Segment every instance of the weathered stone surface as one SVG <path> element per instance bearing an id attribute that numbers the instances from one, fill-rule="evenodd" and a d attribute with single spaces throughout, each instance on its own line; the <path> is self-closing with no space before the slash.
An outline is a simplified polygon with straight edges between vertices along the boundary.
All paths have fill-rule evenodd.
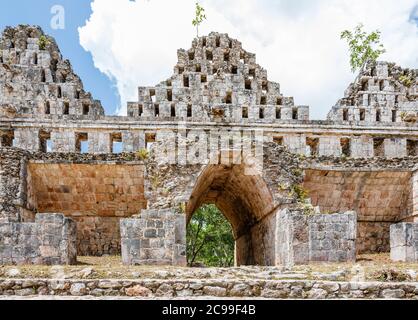
<path id="1" fill-rule="evenodd" d="M 391 249 L 390 254 L 392 261 L 414 262 L 418 262 L 418 223 L 400 223 L 398 224 L 391 225 L 390 230 L 390 243 Z"/>
<path id="2" fill-rule="evenodd" d="M 49 265 L 60 264 L 75 264 L 77 255 L 76 248 L 76 227 L 74 221 L 61 214 L 37 214 L 34 223 L 20 223 L 16 222 L 0 223 L 0 230 L 3 230 L 0 240 L 0 264 L 45 264 Z M 17 269 L 14 274 L 9 275 L 18 277 L 19 273 Z M 4 230 L 10 230 L 6 233 Z"/>
<path id="3" fill-rule="evenodd" d="M 12 260 L 42 262 L 31 248 L 38 240 L 31 236 L 36 228 L 33 224 L 37 212 L 60 212 L 77 222 L 77 252 L 86 255 L 123 254 L 130 263 L 185 264 L 184 226 L 203 203 L 215 203 L 231 223 L 236 241 L 236 265 L 273 265 L 277 263 L 277 250 L 288 250 L 277 246 L 277 237 L 293 243 L 292 251 L 279 259 L 296 262 L 308 260 L 319 261 L 353 261 L 353 238 L 345 239 L 337 234 L 350 233 L 354 227 L 345 221 L 330 223 L 318 214 L 312 223 L 301 217 L 294 220 L 293 240 L 277 232 L 285 227 L 276 224 L 277 208 L 304 209 L 322 213 L 356 211 L 359 223 L 356 247 L 359 253 L 389 251 L 389 224 L 416 219 L 418 211 L 418 190 L 417 71 L 382 62 L 368 64 L 330 113 L 327 120 L 309 120 L 309 107 L 296 105 L 294 99 L 283 94 L 279 84 L 268 79 L 267 71 L 257 64 L 255 54 L 245 51 L 240 42 L 225 34 L 215 33 L 194 39 L 190 50 L 178 50 L 178 61 L 170 78 L 152 87 L 139 87 L 137 101 L 128 103 L 126 117 L 105 116 L 101 104 L 84 91 L 81 81 L 61 54 L 53 38 L 46 36 L 47 42 L 42 44 L 44 33 L 39 27 L 20 26 L 4 30 L 0 43 L 0 235 L 5 237 L 20 236 L 21 245 L 13 249 L 8 243 L 0 248 L 0 255 Z M 44 263 L 59 263 L 58 255 L 67 251 L 58 244 L 67 240 L 50 230 L 55 236 L 44 237 L 37 245 L 41 256 L 51 257 Z M 182 223 L 165 223 L 165 219 L 146 217 L 146 210 L 166 210 L 170 208 L 187 214 Z M 120 220 L 140 214 L 147 224 L 120 231 Z M 209 155 L 205 142 L 221 147 Z M 151 155 L 135 154 L 139 149 L 151 149 Z M 239 150 L 237 144 L 250 150 Z M 131 153 L 116 154 L 120 150 Z M 179 152 L 173 156 L 169 151 Z M 98 289 L 95 294 L 104 294 Z"/>
<path id="4" fill-rule="evenodd" d="M 189 298 L 208 296 L 218 298 L 245 298 L 286 299 L 368 299 L 372 298 L 387 299 L 418 299 L 418 283 L 392 283 L 366 282 L 355 283 L 300 280 L 246 280 L 242 279 L 238 280 L 230 279 L 217 280 L 175 279 L 161 281 L 148 279 L 127 281 L 123 280 L 112 280 L 115 289 L 102 289 L 101 281 L 85 280 L 46 280 L 32 279 L 32 287 L 24 288 L 23 282 L 27 280 L 14 280 L 0 279 L 0 286 L 3 295 L 16 296 L 49 295 L 72 296 L 90 296 L 103 297 L 108 296 L 119 297 L 152 297 L 169 298 L 174 297 Z M 235 291 L 231 289 L 241 285 L 248 286 L 246 290 Z M 223 287 L 218 285 L 222 281 Z M 196 286 L 197 282 L 203 286 Z"/>
<path id="5" fill-rule="evenodd" d="M 277 263 L 282 265 L 291 266 L 295 264 L 305 264 L 316 261 L 321 262 L 342 262 L 355 261 L 356 251 L 356 227 L 357 221 L 356 214 L 352 212 L 341 214 L 334 214 L 330 215 L 320 214 L 307 215 L 302 212 L 298 211 L 293 212 L 286 209 L 278 213 L 277 222 L 276 247 L 277 245 Z"/>
<path id="6" fill-rule="evenodd" d="M 172 265 L 186 265 L 186 237 L 185 216 L 173 213 L 173 210 L 168 209 L 166 210 L 143 210 L 140 216 L 134 219 L 122 219 L 120 223 L 122 243 L 122 259 L 124 264 L 141 265 L 141 264 Z"/>

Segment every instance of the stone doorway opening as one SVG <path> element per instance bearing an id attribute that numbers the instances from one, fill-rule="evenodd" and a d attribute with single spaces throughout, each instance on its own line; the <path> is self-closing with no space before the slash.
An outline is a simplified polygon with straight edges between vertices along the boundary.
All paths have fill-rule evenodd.
<path id="1" fill-rule="evenodd" d="M 77 256 L 86 256 L 121 255 L 120 219 L 127 218 L 140 213 L 142 209 L 146 208 L 146 201 L 144 195 L 144 165 L 135 163 L 129 163 L 95 162 L 86 164 L 80 163 L 51 163 L 40 161 L 28 162 L 27 171 L 27 203 L 28 213 L 27 222 L 35 219 L 30 214 L 44 213 L 61 213 L 75 221 L 77 226 Z"/>
<path id="2" fill-rule="evenodd" d="M 234 265 L 234 254 L 235 240 L 233 234 L 232 227 L 222 212 L 214 205 L 202 205 L 194 214 L 187 227 L 187 265 L 190 267 L 230 267 Z"/>
<path id="3" fill-rule="evenodd" d="M 271 218 L 275 208 L 272 195 L 266 183 L 261 175 L 257 174 L 246 164 L 237 165 L 207 165 L 201 172 L 195 184 L 186 208 L 186 219 L 188 224 L 198 209 L 205 205 L 216 205 L 231 225 L 235 243 L 235 265 L 274 265 L 275 261 L 274 235 L 275 231 L 275 220 Z"/>

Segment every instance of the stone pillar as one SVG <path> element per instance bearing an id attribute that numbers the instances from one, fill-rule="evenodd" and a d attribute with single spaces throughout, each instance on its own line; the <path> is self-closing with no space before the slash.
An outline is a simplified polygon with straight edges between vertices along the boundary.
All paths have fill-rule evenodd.
<path id="1" fill-rule="evenodd" d="M 276 264 L 281 265 L 290 266 L 304 264 L 311 262 L 347 262 L 355 261 L 356 247 L 356 213 L 352 212 L 348 212 L 343 214 L 319 214 L 307 215 L 299 211 L 291 211 L 285 208 L 277 215 L 276 242 Z"/>
<path id="2" fill-rule="evenodd" d="M 340 138 L 335 136 L 326 136 L 322 137 L 319 137 L 319 156 L 331 156 L 340 157 L 342 153 Z"/>
<path id="3" fill-rule="evenodd" d="M 122 259 L 124 264 L 129 265 L 167 265 L 186 266 L 186 219 L 185 215 L 175 214 L 171 208 L 165 210 L 143 210 L 138 218 L 126 219 L 121 219 L 120 223 L 121 235 Z"/>
<path id="4" fill-rule="evenodd" d="M 400 223 L 391 225 L 390 230 L 390 241 L 391 251 L 390 255 L 392 261 L 411 262 L 418 262 L 418 223 Z"/>
<path id="5" fill-rule="evenodd" d="M 15 139 L 14 142 L 14 147 L 15 147 L 30 151 L 39 151 L 40 147 L 39 130 L 35 129 L 28 129 L 24 128 L 26 129 L 17 129 L 14 131 L 14 135 Z"/>
<path id="6" fill-rule="evenodd" d="M 61 214 L 36 214 L 35 223 L 22 223 L 16 222 L 4 223 L 0 223 L 0 264 L 35 264 L 39 265 L 43 264 L 48 265 L 75 264 L 77 256 L 76 245 L 76 225 L 74 221 Z"/>
<path id="7" fill-rule="evenodd" d="M 55 152 L 59 152 L 63 153 L 68 152 L 75 152 L 76 150 L 76 137 L 74 132 L 70 131 L 52 131 L 51 133 L 52 151 Z"/>
<path id="8" fill-rule="evenodd" d="M 406 139 L 404 138 L 388 138 L 384 140 L 384 147 L 385 157 L 391 158 L 402 157 L 403 157 L 407 156 L 407 152 Z"/>
<path id="9" fill-rule="evenodd" d="M 123 149 L 124 152 L 136 152 L 141 149 L 145 148 L 145 132 L 143 131 L 123 131 L 122 133 Z"/>
<path id="10" fill-rule="evenodd" d="M 96 154 L 102 154 L 111 153 L 112 151 L 111 140 L 111 136 L 109 132 L 92 132 L 88 134 L 89 146 L 89 153 Z"/>
<path id="11" fill-rule="evenodd" d="M 373 138 L 366 136 L 362 136 L 360 137 L 353 137 L 351 140 L 351 145 L 350 149 L 351 153 L 351 157 L 356 158 L 369 158 L 374 156 Z"/>

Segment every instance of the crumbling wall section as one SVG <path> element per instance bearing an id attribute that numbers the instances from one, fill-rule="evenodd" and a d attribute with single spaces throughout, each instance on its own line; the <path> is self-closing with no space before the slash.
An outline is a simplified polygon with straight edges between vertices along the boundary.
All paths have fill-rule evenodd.
<path id="1" fill-rule="evenodd" d="M 284 209 L 278 214 L 276 243 L 277 253 L 277 264 L 285 265 L 306 264 L 310 262 L 348 262 L 355 261 L 356 255 L 356 232 L 357 220 L 355 212 L 349 212 L 342 214 L 322 214 L 306 215 L 301 212 L 291 211 Z"/>
<path id="2" fill-rule="evenodd" d="M 400 223 L 398 224 L 393 224 L 390 228 L 390 234 L 391 260 L 395 261 L 408 262 L 418 262 L 418 223 Z"/>
<path id="3" fill-rule="evenodd" d="M 120 223 L 122 243 L 122 259 L 124 264 L 131 265 L 173 265 L 186 266 L 186 217 L 182 214 L 175 214 L 171 208 L 165 210 L 144 210 L 138 217 L 131 219 L 122 219 Z"/>
<path id="4" fill-rule="evenodd" d="M 34 223 L 7 222 L 5 223 L 0 222 L 0 264 L 43 264 L 48 265 L 71 264 L 75 264 L 77 255 L 76 244 L 76 226 L 74 221 L 61 214 L 37 214 Z"/>

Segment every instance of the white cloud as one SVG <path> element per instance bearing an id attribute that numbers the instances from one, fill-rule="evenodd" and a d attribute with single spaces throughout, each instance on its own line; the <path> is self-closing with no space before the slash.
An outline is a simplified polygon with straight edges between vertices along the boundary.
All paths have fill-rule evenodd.
<path id="1" fill-rule="evenodd" d="M 381 59 L 395 62 L 405 67 L 418 68 L 418 26 L 410 19 L 418 4 L 418 0 L 270 0 L 201 0 L 206 9 L 208 18 L 200 32 L 206 34 L 213 30 L 226 33 L 242 42 L 245 49 L 257 54 L 258 63 L 268 71 L 270 80 L 281 83 L 282 92 L 288 96 L 294 96 L 296 104 L 306 104 L 311 106 L 311 118 L 323 118 L 354 77 L 349 71 L 347 46 L 339 38 L 340 32 L 363 21 L 368 30 L 380 29 L 387 52 Z M 157 84 L 170 76 L 177 59 L 176 54 L 178 48 L 188 49 L 196 32 L 191 23 L 194 12 L 194 0 L 117 0 L 94 0 L 92 4 L 93 13 L 85 25 L 79 29 L 81 46 L 91 52 L 96 67 L 116 81 L 121 100 L 120 114 L 126 114 L 126 102 L 137 100 L 137 87 Z"/>

